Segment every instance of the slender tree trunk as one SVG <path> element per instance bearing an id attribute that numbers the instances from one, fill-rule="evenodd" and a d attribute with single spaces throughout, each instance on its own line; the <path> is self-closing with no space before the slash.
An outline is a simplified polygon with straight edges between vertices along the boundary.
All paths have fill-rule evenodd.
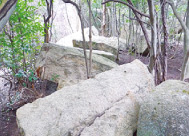
<path id="1" fill-rule="evenodd" d="M 129 20 L 129 33 L 128 40 L 128 44 L 129 46 L 131 42 L 131 38 L 132 28 L 132 20 Z M 130 7 L 129 10 L 129 18 L 132 18 L 132 13 Z"/>
<path id="2" fill-rule="evenodd" d="M 113 2 L 113 6 L 111 8 L 111 13 L 112 11 L 111 16 L 112 14 L 111 21 L 112 32 L 112 36 L 114 36 L 115 38 L 116 34 L 116 11 L 115 2 Z"/>
<path id="3" fill-rule="evenodd" d="M 72 4 L 74 7 L 75 5 L 75 7 L 77 10 L 78 15 L 80 19 L 81 25 L 82 34 L 83 42 L 82 40 L 84 55 L 85 59 L 85 63 L 86 67 L 87 79 L 89 77 L 89 73 L 88 64 L 86 50 L 86 42 L 84 32 L 84 24 L 83 20 L 81 16 L 81 10 L 78 5 L 74 2 L 70 0 L 62 0 L 63 2 Z"/>
<path id="4" fill-rule="evenodd" d="M 156 23 L 157 25 L 156 20 L 156 18 L 154 6 L 154 1 L 152 0 L 148 0 L 148 3 L 150 16 L 151 28 L 152 26 L 151 31 L 151 46 L 152 44 L 150 51 L 150 62 L 149 66 L 151 73 L 153 73 L 155 64 L 155 62 L 157 54 L 157 30 Z"/>
<path id="5" fill-rule="evenodd" d="M 186 74 L 187 76 L 189 73 L 188 74 L 189 70 L 189 58 L 188 60 L 189 56 L 189 1 L 188 1 L 187 5 L 187 9 L 186 24 L 186 28 L 187 28 L 184 32 L 184 59 L 182 67 L 181 78 L 181 80 L 185 80 L 184 79 Z M 187 77 L 185 78 L 189 78 L 189 77 Z"/>
<path id="6" fill-rule="evenodd" d="M 119 57 L 120 45 L 120 38 L 119 40 L 121 31 L 120 27 L 121 29 L 120 24 L 121 24 L 120 19 L 120 8 L 119 11 L 119 17 L 118 22 L 116 17 L 116 28 L 117 34 L 118 44 L 118 48 L 116 61 L 118 62 L 119 61 Z"/>
<path id="7" fill-rule="evenodd" d="M 103 4 L 102 7 L 102 12 L 103 10 L 102 15 L 102 19 L 101 30 L 102 36 L 106 36 L 106 4 Z M 101 1 L 104 2 L 105 2 L 105 0 Z"/>
<path id="8" fill-rule="evenodd" d="M 88 1 L 89 5 L 89 46 L 90 50 L 89 55 L 89 77 L 88 77 L 89 79 L 92 75 L 91 76 L 92 66 L 92 28 L 91 30 L 92 26 L 92 22 L 91 24 L 92 16 L 91 10 L 92 12 L 91 7 L 91 0 Z"/>
<path id="9" fill-rule="evenodd" d="M 53 0 L 50 0 L 50 2 L 47 0 L 46 1 L 47 13 L 48 15 L 46 19 L 45 15 L 43 15 L 44 21 L 44 26 L 45 24 L 44 29 L 44 34 L 45 32 L 44 39 L 44 43 L 49 43 L 50 39 L 49 30 L 50 24 L 50 20 L 52 16 L 53 8 Z"/>
<path id="10" fill-rule="evenodd" d="M 93 20 L 94 25 L 98 31 L 99 35 L 100 33 L 100 32 L 99 28 L 95 19 L 95 17 L 93 13 L 92 9 L 88 9 L 91 10 L 88 12 L 91 12 L 91 19 L 92 17 L 91 22 Z M 89 7 L 89 2 L 87 2 L 88 4 Z M 89 0 L 87 0 L 87 1 L 88 1 Z"/>
<path id="11" fill-rule="evenodd" d="M 162 22 L 163 26 L 164 38 L 164 42 L 162 47 L 161 48 L 162 58 L 161 62 L 162 60 L 162 81 L 165 81 L 167 76 L 167 54 L 166 47 L 168 47 L 168 33 L 167 29 L 166 16 L 165 10 L 166 0 L 160 0 L 161 6 L 161 10 Z"/>
<path id="12" fill-rule="evenodd" d="M 155 78 L 155 82 L 157 85 L 160 81 L 158 79 L 160 73 L 158 68 L 159 64 L 156 62 L 157 58 L 157 44 L 158 46 L 157 41 L 157 29 L 156 24 L 157 26 L 157 21 L 155 11 L 154 4 L 154 0 L 148 0 L 148 4 L 150 17 L 151 29 L 151 42 L 150 55 L 150 59 L 149 68 L 150 72 L 154 75 Z"/>
<path id="13" fill-rule="evenodd" d="M 184 22 L 180 17 L 176 10 L 176 7 L 175 7 L 173 2 L 171 1 L 167 1 L 167 2 L 171 7 L 174 13 L 174 14 L 180 23 L 182 27 L 182 28 L 184 31 L 184 59 L 182 67 L 181 76 L 181 80 L 184 80 L 186 74 L 187 75 L 188 75 L 189 60 L 188 61 L 189 55 L 189 0 L 187 3 L 187 12 L 186 21 L 186 25 Z"/>
<path id="14" fill-rule="evenodd" d="M 89 78 L 89 70 L 87 58 L 86 49 L 86 42 L 84 32 L 84 23 L 81 17 L 81 12 L 78 12 L 78 14 L 80 19 L 81 25 L 82 34 L 83 42 L 82 40 L 83 44 L 82 42 L 83 46 L 83 50 L 84 52 L 85 62 L 86 68 L 87 78 Z"/>
<path id="15" fill-rule="evenodd" d="M 181 76 L 181 80 L 184 80 L 186 74 L 187 76 L 189 73 L 188 74 L 189 70 L 188 72 L 189 66 L 189 58 L 188 60 L 189 56 L 189 29 L 187 29 L 184 33 L 184 58 L 182 67 Z M 189 78 L 189 77 L 187 77 L 185 78 Z"/>

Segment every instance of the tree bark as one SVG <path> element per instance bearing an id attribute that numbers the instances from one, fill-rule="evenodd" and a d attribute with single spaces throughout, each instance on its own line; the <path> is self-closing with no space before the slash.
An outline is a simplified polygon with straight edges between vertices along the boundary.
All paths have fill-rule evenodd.
<path id="1" fill-rule="evenodd" d="M 44 25 L 44 34 L 45 32 L 44 39 L 44 43 L 49 43 L 50 39 L 49 30 L 50 24 L 50 20 L 52 16 L 53 8 L 53 0 L 50 0 L 50 4 L 48 0 L 46 0 L 47 13 L 48 15 L 46 19 L 45 15 L 43 15 L 45 27 Z"/>
<path id="2" fill-rule="evenodd" d="M 2 3 L 2 5 L 0 5 L 0 32 L 4 26 L 7 22 L 9 18 L 14 10 L 16 6 L 17 0 L 7 0 L 6 3 Z"/>
<path id="3" fill-rule="evenodd" d="M 114 37 L 118 36 L 117 35 L 116 30 L 116 11 L 115 2 L 113 2 L 113 4 L 111 8 L 111 17 L 112 15 L 111 20 L 111 26 L 112 34 L 110 34 Z"/>
<path id="4" fill-rule="evenodd" d="M 91 10 L 92 12 L 91 7 L 91 0 L 88 1 L 89 5 L 89 46 L 90 50 L 89 55 L 89 77 L 88 77 L 89 79 L 92 75 L 91 76 L 92 66 L 92 28 L 91 30 L 92 26 L 92 22 L 91 24 L 92 17 L 92 13 Z"/>
<path id="5" fill-rule="evenodd" d="M 186 74 L 187 76 L 188 74 L 187 67 L 189 67 L 189 59 L 188 61 L 189 55 L 189 0 L 187 3 L 187 12 L 186 21 L 186 25 L 184 22 L 180 17 L 176 10 L 176 7 L 175 7 L 173 2 L 171 1 L 167 1 L 167 2 L 171 7 L 174 13 L 174 14 L 180 23 L 182 28 L 184 31 L 184 58 L 182 68 L 181 75 L 180 79 L 183 80 L 184 80 Z"/>
<path id="6" fill-rule="evenodd" d="M 156 23 L 157 25 L 156 20 L 156 18 L 154 6 L 154 1 L 152 0 L 148 0 L 148 4 L 150 16 L 150 20 L 151 26 L 152 27 L 151 30 L 151 42 L 150 57 L 150 61 L 149 68 L 151 73 L 153 73 L 156 59 L 157 53 L 157 30 Z"/>
<path id="7" fill-rule="evenodd" d="M 101 32 L 102 36 L 106 36 L 106 4 L 103 4 L 102 7 L 102 12 L 103 10 L 102 15 L 102 19 L 101 28 Z M 102 1 L 105 2 L 105 0 Z"/>
<path id="8" fill-rule="evenodd" d="M 168 47 L 168 33 L 167 29 L 166 16 L 165 10 L 166 0 L 160 0 L 161 8 L 162 23 L 163 25 L 164 38 L 164 42 L 162 48 L 161 47 L 162 61 L 161 59 L 162 63 L 162 80 L 161 82 L 166 80 L 167 74 L 167 54 L 166 47 Z"/>

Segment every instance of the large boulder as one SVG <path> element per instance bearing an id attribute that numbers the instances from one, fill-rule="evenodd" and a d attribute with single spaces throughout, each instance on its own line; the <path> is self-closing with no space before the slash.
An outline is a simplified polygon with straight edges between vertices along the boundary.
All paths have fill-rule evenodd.
<path id="1" fill-rule="evenodd" d="M 42 68 L 44 69 L 41 74 L 41 78 L 53 81 L 59 84 L 57 89 L 59 89 L 67 85 L 71 85 L 79 82 L 79 81 L 87 79 L 86 73 L 86 69 L 83 50 L 81 49 L 66 47 L 48 43 L 50 44 L 45 44 L 42 48 L 39 56 L 36 61 L 35 67 L 38 68 Z M 97 74 L 111 69 L 117 65 L 116 63 L 104 57 L 94 54 L 92 56 L 92 76 L 94 76 Z"/>
<path id="2" fill-rule="evenodd" d="M 77 32 L 81 30 L 81 25 L 79 17 L 76 9 L 73 5 L 68 3 L 64 3 L 63 0 L 54 0 L 53 3 L 53 14 L 52 19 L 53 17 L 52 30 L 51 28 L 52 33 L 51 38 L 51 42 L 55 42 L 54 43 L 60 40 L 61 38 L 71 34 Z M 47 4 L 43 5 L 41 0 L 35 0 L 27 4 L 38 7 L 35 12 L 43 16 L 37 20 L 42 23 L 44 22 L 43 15 L 48 16 L 47 13 L 46 5 Z M 38 5 L 40 2 L 41 4 L 41 6 L 39 8 Z M 76 0 L 74 1 L 78 3 L 78 0 Z"/>
<path id="3" fill-rule="evenodd" d="M 17 0 L 1 0 L 0 3 L 0 32 L 8 20 L 14 10 L 16 6 Z"/>
<path id="4" fill-rule="evenodd" d="M 80 31 L 70 34 L 62 38 L 58 41 L 57 40 L 56 44 L 63 46 L 73 47 L 73 40 L 82 40 L 83 38 L 82 39 L 82 34 L 81 29 Z M 89 28 L 85 28 L 84 31 L 85 39 L 88 40 L 89 38 Z M 97 36 L 98 35 L 98 31 L 93 25 L 92 27 L 92 36 Z"/>
<path id="5" fill-rule="evenodd" d="M 137 136 L 188 136 L 189 132 L 189 83 L 173 80 L 169 80 L 164 82 L 158 86 L 156 88 L 147 98 L 146 96 L 146 100 L 142 105 L 140 109 L 138 125 L 137 134 Z"/>
<path id="6" fill-rule="evenodd" d="M 111 53 L 116 56 L 117 56 L 118 50 L 124 50 L 126 49 L 125 44 L 126 41 L 122 40 L 124 39 L 119 39 L 119 43 L 117 37 L 111 37 L 97 36 L 93 36 L 92 39 L 92 47 L 94 50 L 98 50 L 107 52 Z M 74 39 L 73 42 L 73 46 L 76 47 L 82 48 L 83 47 L 82 42 L 83 40 Z M 87 46 L 86 47 L 88 50 L 89 48 L 89 39 L 86 39 Z"/>
<path id="7" fill-rule="evenodd" d="M 70 47 L 74 47 L 74 46 L 79 48 L 83 48 L 83 44 L 82 42 L 83 40 L 81 31 L 75 33 L 73 33 L 61 39 L 57 42 L 55 43 L 62 46 Z M 116 56 L 110 52 L 105 52 L 110 48 L 108 45 L 107 50 L 100 50 L 103 48 L 99 49 L 101 48 L 96 48 L 96 46 L 94 47 L 93 48 L 93 53 L 107 58 L 111 60 L 116 61 Z M 89 44 L 88 46 L 89 42 L 88 43 L 89 39 L 89 28 L 85 28 L 84 31 L 85 37 L 87 44 L 87 49 L 89 49 Z M 93 25 L 92 27 L 92 37 L 97 37 L 98 35 L 98 31 Z M 78 41 L 78 43 L 76 46 L 76 41 Z M 113 50 L 117 51 L 117 50 L 113 48 Z M 90 51 L 88 50 L 87 50 L 88 52 Z M 94 44 L 92 45 L 94 46 Z"/>
<path id="8" fill-rule="evenodd" d="M 93 53 L 99 55 L 100 55 L 114 61 L 116 61 L 118 50 L 118 40 L 116 37 L 112 37 L 108 38 L 108 37 L 99 36 L 98 31 L 93 25 L 92 27 L 92 43 Z M 81 31 L 78 32 L 74 33 L 73 33 L 59 40 L 59 41 L 55 43 L 58 44 L 62 46 L 73 47 L 79 48 L 83 48 L 83 40 Z M 86 49 L 89 49 L 89 28 L 85 28 L 84 31 L 85 38 L 86 42 Z M 125 45 L 125 41 L 122 39 L 120 39 L 120 48 L 121 50 L 125 50 L 126 49 Z"/>
<path id="9" fill-rule="evenodd" d="M 86 80 L 75 85 L 65 87 L 49 96 L 37 100 L 32 103 L 24 105 L 24 106 L 17 110 L 17 123 L 22 135 L 25 136 L 94 136 L 133 136 L 133 134 L 136 129 L 137 121 L 136 122 L 139 109 L 139 105 L 145 98 L 146 94 L 154 89 L 154 84 L 152 76 L 149 72 L 147 68 L 143 63 L 138 60 L 136 60 L 131 63 L 119 66 L 109 71 L 98 74 L 95 78 Z"/>
<path id="10" fill-rule="evenodd" d="M 54 39 L 56 39 L 56 41 L 59 41 L 61 38 L 73 33 L 77 32 L 81 30 L 81 25 L 80 21 L 76 8 L 71 4 L 64 3 L 62 0 L 57 0 L 53 2 L 54 10 L 55 11 L 53 11 L 55 15 L 53 22 L 53 28 L 52 30 L 54 35 Z"/>

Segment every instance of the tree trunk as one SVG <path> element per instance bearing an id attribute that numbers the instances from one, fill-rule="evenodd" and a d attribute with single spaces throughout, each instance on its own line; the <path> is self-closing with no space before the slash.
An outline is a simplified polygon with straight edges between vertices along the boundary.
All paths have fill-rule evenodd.
<path id="1" fill-rule="evenodd" d="M 131 39 L 132 27 L 132 20 L 129 20 L 129 29 L 128 42 L 129 47 L 131 43 Z M 129 18 L 132 18 L 132 13 L 130 7 L 129 10 Z M 126 33 L 127 33 L 127 32 L 126 31 Z"/>
<path id="2" fill-rule="evenodd" d="M 89 46 L 90 50 L 89 55 L 89 77 L 88 77 L 89 79 L 92 75 L 91 76 L 92 66 L 92 29 L 91 31 L 92 25 L 91 21 L 92 19 L 92 15 L 91 10 L 92 12 L 91 7 L 91 0 L 88 1 L 89 5 Z"/>
<path id="3" fill-rule="evenodd" d="M 187 5 L 187 9 L 186 24 L 186 28 L 187 28 L 184 32 L 184 61 L 182 66 L 181 79 L 182 80 L 184 80 L 184 78 L 189 78 L 189 77 L 185 77 L 185 75 L 188 76 L 189 72 L 189 59 L 188 61 L 189 55 L 189 1 L 188 1 Z"/>
<path id="4" fill-rule="evenodd" d="M 70 0 L 62 0 L 63 2 L 72 4 L 74 7 L 75 5 L 75 7 L 77 10 L 78 15 L 80 19 L 81 25 L 82 35 L 83 41 L 82 42 L 83 46 L 83 50 L 85 59 L 86 70 L 87 78 L 89 77 L 89 73 L 88 64 L 86 50 L 86 42 L 84 32 L 84 24 L 83 20 L 81 16 L 81 11 L 78 5 L 74 2 Z"/>
<path id="5" fill-rule="evenodd" d="M 115 37 L 116 37 L 116 11 L 115 2 L 113 2 L 113 6 L 111 8 L 111 16 L 112 14 L 111 21 L 111 25 L 112 29 L 111 27 L 112 31 L 112 36 Z"/>
<path id="6" fill-rule="evenodd" d="M 163 46 L 161 47 L 162 61 L 161 59 L 162 65 L 161 63 L 162 69 L 162 81 L 165 81 L 167 76 L 167 54 L 166 47 L 168 47 L 168 34 L 167 27 L 166 18 L 165 7 L 166 3 L 164 2 L 167 0 L 160 0 L 161 6 L 162 4 L 161 8 L 162 24 L 163 24 L 164 40 Z"/>
<path id="7" fill-rule="evenodd" d="M 6 2 L 1 3 L 0 6 L 0 32 L 4 26 L 7 22 L 9 18 L 14 10 L 16 6 L 17 0 L 6 0 Z"/>
<path id="8" fill-rule="evenodd" d="M 154 9 L 154 1 L 152 0 L 148 0 L 149 11 L 150 15 L 150 21 L 152 29 L 151 30 L 151 42 L 150 57 L 150 61 L 149 68 L 150 66 L 150 71 L 153 71 L 155 63 L 156 56 L 157 52 L 157 34 L 156 19 Z"/>
<path id="9" fill-rule="evenodd" d="M 102 15 L 102 19 L 101 30 L 102 36 L 106 36 L 106 4 L 103 4 L 102 7 L 102 12 L 103 10 Z M 105 2 L 105 0 L 102 1 Z"/>
<path id="10" fill-rule="evenodd" d="M 156 25 L 157 23 L 154 6 L 154 1 L 152 0 L 148 0 L 148 4 L 150 17 L 151 29 L 151 44 L 150 55 L 150 59 L 149 68 L 150 72 L 154 74 L 155 76 L 155 80 L 157 76 L 157 71 L 153 71 L 157 68 L 154 68 L 158 66 L 156 65 L 157 49 L 157 29 Z M 156 82 L 157 84 L 157 81 Z"/>
<path id="11" fill-rule="evenodd" d="M 50 21 L 50 20 L 52 16 L 53 8 L 53 0 L 50 0 L 50 2 L 47 0 L 46 0 L 47 14 L 48 15 L 46 19 L 45 15 L 43 15 L 44 21 L 44 26 L 45 24 L 44 29 L 44 34 L 45 32 L 44 37 L 44 43 L 49 43 L 50 39 L 49 31 Z"/>
<path id="12" fill-rule="evenodd" d="M 180 17 L 177 12 L 173 2 L 171 1 L 167 1 L 167 2 L 171 7 L 174 13 L 174 14 L 180 23 L 182 27 L 182 28 L 184 31 L 184 59 L 182 67 L 181 76 L 181 80 L 184 80 L 184 78 L 189 78 L 184 76 L 187 75 L 188 75 L 189 60 L 188 61 L 189 53 L 189 0 L 187 3 L 187 12 L 186 21 L 186 25 L 184 22 Z"/>

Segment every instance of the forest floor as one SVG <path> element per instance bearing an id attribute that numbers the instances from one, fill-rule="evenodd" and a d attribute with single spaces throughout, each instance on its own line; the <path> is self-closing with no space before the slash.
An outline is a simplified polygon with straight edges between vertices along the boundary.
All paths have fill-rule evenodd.
<path id="1" fill-rule="evenodd" d="M 174 46 L 170 47 L 167 49 L 168 55 L 168 72 L 167 79 L 179 79 L 181 71 L 181 67 L 183 60 L 183 51 L 181 45 L 179 46 Z M 19 131 L 16 122 L 16 111 L 2 111 L 3 107 L 2 103 L 0 102 L 0 136 L 19 136 Z M 148 64 L 149 62 L 149 58 L 137 55 L 131 55 L 126 51 L 120 51 L 120 55 L 119 56 L 120 60 L 119 60 L 118 64 L 123 64 L 128 63 L 132 61 L 137 58 L 138 59 L 142 61 L 143 63 Z M 0 92 L 0 94 L 6 94 L 6 93 L 2 91 L 7 91 L 7 89 L 1 89 Z M 7 95 L 0 95 L 0 100 L 5 100 L 8 100 L 6 99 L 1 97 L 5 97 Z"/>
<path id="2" fill-rule="evenodd" d="M 183 59 L 183 48 L 181 44 L 179 45 L 173 45 L 168 47 L 167 50 L 167 54 L 168 62 L 167 62 L 168 64 L 167 79 L 175 79 L 179 80 L 180 78 L 181 70 Z M 134 59 L 138 59 L 142 61 L 145 64 L 149 64 L 149 57 L 145 57 L 140 55 L 134 54 L 130 55 L 127 51 L 120 51 L 120 55 L 119 56 L 120 60 L 119 60 L 118 64 L 121 64 L 120 65 L 132 62 Z M 188 82 L 189 80 L 187 79 L 188 80 L 184 80 Z"/>

